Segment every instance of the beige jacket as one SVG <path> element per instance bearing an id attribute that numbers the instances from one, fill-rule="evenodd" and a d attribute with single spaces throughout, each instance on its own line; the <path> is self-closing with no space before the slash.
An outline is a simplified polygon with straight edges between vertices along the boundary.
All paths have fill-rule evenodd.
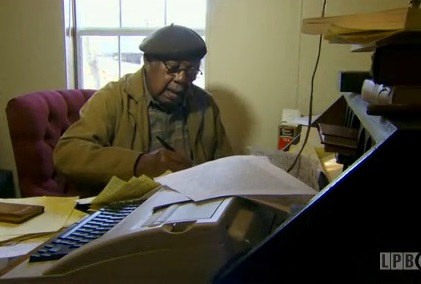
<path id="1" fill-rule="evenodd" d="M 143 80 L 144 72 L 143 68 L 136 73 L 127 75 L 116 82 L 112 82 L 96 92 L 83 107 L 80 112 L 80 119 L 69 127 L 58 142 L 54 151 L 54 162 L 57 171 L 73 182 L 82 183 L 106 184 L 113 175 L 122 179 L 127 180 L 133 176 L 136 160 L 141 153 L 149 150 L 150 136 L 147 106 Z M 220 119 L 219 109 L 210 94 L 194 85 L 187 96 L 187 125 L 195 165 L 233 154 Z"/>

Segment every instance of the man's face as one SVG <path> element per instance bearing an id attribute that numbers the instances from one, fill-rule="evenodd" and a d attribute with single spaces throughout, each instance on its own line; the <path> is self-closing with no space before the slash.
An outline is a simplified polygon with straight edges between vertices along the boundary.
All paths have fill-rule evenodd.
<path id="1" fill-rule="evenodd" d="M 198 74 L 200 65 L 200 61 L 174 61 L 170 60 L 166 62 L 154 60 L 152 61 L 145 61 L 146 65 L 146 82 L 148 89 L 155 100 L 159 102 L 164 108 L 168 108 L 170 109 L 182 103 L 186 92 Z"/>

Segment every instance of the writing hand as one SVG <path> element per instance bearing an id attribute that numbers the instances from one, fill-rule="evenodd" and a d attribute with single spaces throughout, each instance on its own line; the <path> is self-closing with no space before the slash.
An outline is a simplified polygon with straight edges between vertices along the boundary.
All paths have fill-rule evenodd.
<path id="1" fill-rule="evenodd" d="M 160 136 L 156 136 L 156 138 L 161 145 L 165 148 L 172 151 L 175 151 L 175 149 L 162 138 Z"/>
<path id="2" fill-rule="evenodd" d="M 160 175 L 168 170 L 175 172 L 188 168 L 192 166 L 192 162 L 188 158 L 181 154 L 177 152 L 163 148 L 147 153 L 144 153 L 139 159 L 136 165 L 135 172 L 137 176 L 144 174 L 150 177 L 155 177 Z"/>

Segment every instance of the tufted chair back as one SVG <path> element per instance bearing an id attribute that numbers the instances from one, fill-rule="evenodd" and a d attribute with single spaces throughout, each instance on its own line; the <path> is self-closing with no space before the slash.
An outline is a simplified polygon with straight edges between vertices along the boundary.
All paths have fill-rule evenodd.
<path id="1" fill-rule="evenodd" d="M 57 142 L 66 129 L 74 122 L 79 119 L 79 110 L 96 90 L 71 89 L 73 90 L 42 91 L 23 95 L 10 99 L 6 108 L 6 114 L 8 122 L 10 136 L 14 154 L 20 190 L 22 197 L 49 195 L 61 196 L 72 195 L 78 195 L 78 190 L 76 186 L 69 183 L 62 177 L 55 173 L 53 159 L 53 151 Z"/>

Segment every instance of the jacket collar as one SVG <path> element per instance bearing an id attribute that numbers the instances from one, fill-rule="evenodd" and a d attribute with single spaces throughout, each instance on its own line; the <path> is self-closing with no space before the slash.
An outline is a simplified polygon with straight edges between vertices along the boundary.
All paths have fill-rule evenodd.
<path id="1" fill-rule="evenodd" d="M 136 72 L 132 74 L 125 76 L 123 80 L 125 80 L 125 85 L 124 90 L 131 98 L 137 102 L 141 101 L 142 100 L 146 101 L 148 99 L 147 98 L 144 91 L 144 73 L 145 68 L 144 66 L 141 68 Z"/>

